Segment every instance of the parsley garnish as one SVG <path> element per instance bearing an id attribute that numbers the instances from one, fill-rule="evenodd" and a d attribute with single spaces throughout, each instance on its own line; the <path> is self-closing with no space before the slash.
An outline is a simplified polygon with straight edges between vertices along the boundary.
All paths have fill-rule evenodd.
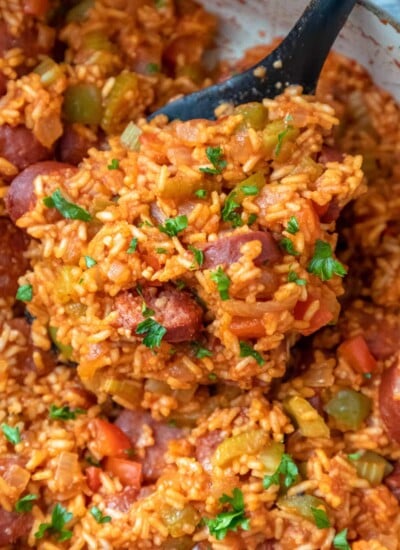
<path id="1" fill-rule="evenodd" d="M 182 290 L 182 289 L 186 288 L 187 285 L 186 284 L 183 280 L 179 280 L 179 279 L 175 281 L 175 285 L 178 290 Z"/>
<path id="2" fill-rule="evenodd" d="M 165 327 L 164 327 L 152 318 L 148 318 L 143 321 L 139 323 L 136 329 L 136 334 L 141 335 L 145 335 L 143 341 L 144 345 L 152 349 L 159 347 L 163 338 L 167 331 Z"/>
<path id="3" fill-rule="evenodd" d="M 12 427 L 4 423 L 1 426 L 2 431 L 7 440 L 14 445 L 15 445 L 21 442 L 21 438 L 20 431 L 18 427 Z"/>
<path id="4" fill-rule="evenodd" d="M 207 194 L 207 191 L 204 189 L 199 189 L 194 192 L 195 196 L 202 199 L 206 198 Z"/>
<path id="5" fill-rule="evenodd" d="M 289 132 L 293 127 L 290 125 L 278 134 L 278 140 L 274 153 L 276 157 L 278 157 L 281 151 L 284 140 L 284 139 Z"/>
<path id="6" fill-rule="evenodd" d="M 159 72 L 160 71 L 160 67 L 157 63 L 151 62 L 147 64 L 146 70 L 148 74 L 154 74 Z"/>
<path id="7" fill-rule="evenodd" d="M 245 342 L 241 341 L 240 343 L 239 341 L 240 349 L 240 357 L 251 357 L 261 366 L 265 364 L 265 362 L 263 358 L 260 353 L 259 353 L 249 344 Z"/>
<path id="8" fill-rule="evenodd" d="M 287 228 L 286 228 L 289 233 L 294 235 L 295 234 L 299 231 L 299 224 L 297 218 L 294 216 L 292 216 L 289 220 L 287 224 Z"/>
<path id="9" fill-rule="evenodd" d="M 288 276 L 288 282 L 293 282 L 300 286 L 304 286 L 308 283 L 307 282 L 305 279 L 301 278 L 300 279 L 295 271 L 289 271 Z"/>
<path id="10" fill-rule="evenodd" d="M 369 379 L 373 378 L 372 377 L 372 373 L 368 372 L 367 373 L 363 373 L 364 378 Z"/>
<path id="11" fill-rule="evenodd" d="M 216 381 L 217 379 L 217 375 L 214 373 L 212 372 L 208 374 L 208 377 L 210 381 Z"/>
<path id="12" fill-rule="evenodd" d="M 202 266 L 204 262 L 204 252 L 201 250 L 189 244 L 188 248 L 193 254 L 198 267 Z M 191 270 L 195 268 L 194 262 L 191 266 Z"/>
<path id="13" fill-rule="evenodd" d="M 115 170 L 119 169 L 119 160 L 117 159 L 112 159 L 110 164 L 107 166 L 108 170 Z"/>
<path id="14" fill-rule="evenodd" d="M 67 511 L 61 504 L 57 503 L 54 508 L 52 512 L 51 519 L 51 523 L 44 523 L 40 524 L 38 530 L 35 534 L 35 538 L 39 539 L 43 538 L 46 533 L 49 532 L 49 534 L 56 535 L 59 542 L 62 542 L 68 540 L 72 537 L 72 531 L 63 528 L 72 518 L 73 514 Z"/>
<path id="15" fill-rule="evenodd" d="M 248 217 L 247 223 L 250 227 L 257 219 L 257 214 L 253 213 L 251 213 Z"/>
<path id="16" fill-rule="evenodd" d="M 322 529 L 329 528 L 331 524 L 328 516 L 325 510 L 321 508 L 319 508 L 311 507 L 311 511 L 313 515 L 315 523 L 318 529 Z"/>
<path id="17" fill-rule="evenodd" d="M 237 211 L 240 206 L 235 200 L 236 194 L 231 192 L 225 201 L 223 208 L 221 213 L 223 221 L 230 222 L 234 228 L 242 226 L 243 222 L 240 215 L 238 211 Z"/>
<path id="18" fill-rule="evenodd" d="M 279 244 L 280 244 L 281 248 L 283 248 L 287 253 L 292 255 L 294 256 L 298 256 L 299 254 L 300 253 L 295 250 L 292 240 L 291 242 L 291 239 L 285 237 L 283 238 L 282 238 Z"/>
<path id="19" fill-rule="evenodd" d="M 188 220 L 186 215 L 180 215 L 173 218 L 166 219 L 164 225 L 159 225 L 159 230 L 164 233 L 171 237 L 178 235 L 182 231 L 187 228 L 188 224 Z"/>
<path id="20" fill-rule="evenodd" d="M 106 523 L 111 522 L 111 517 L 109 516 L 103 515 L 101 511 L 98 507 L 94 506 L 90 509 L 90 513 L 96 521 L 97 523 L 102 524 Z"/>
<path id="21" fill-rule="evenodd" d="M 217 270 L 210 273 L 210 277 L 212 281 L 214 281 L 217 285 L 217 287 L 221 300 L 225 301 L 229 299 L 229 290 L 231 283 L 231 279 L 227 276 L 220 265 Z"/>
<path id="22" fill-rule="evenodd" d="M 16 502 L 15 507 L 15 511 L 19 513 L 22 513 L 31 511 L 33 506 L 33 501 L 37 500 L 38 496 L 34 494 L 27 494 Z"/>
<path id="23" fill-rule="evenodd" d="M 55 208 L 61 213 L 64 218 L 75 220 L 79 220 L 89 222 L 92 218 L 90 214 L 86 210 L 79 206 L 66 200 L 62 195 L 60 189 L 57 189 L 52 195 L 44 198 L 43 202 L 47 208 Z"/>
<path id="24" fill-rule="evenodd" d="M 33 296 L 33 288 L 31 284 L 27 284 L 25 285 L 21 285 L 18 289 L 16 295 L 16 299 L 26 302 L 30 302 L 32 300 Z"/>
<path id="25" fill-rule="evenodd" d="M 343 530 L 337 534 L 335 536 L 333 540 L 333 546 L 335 549 L 342 550 L 351 550 L 351 548 L 347 540 L 347 529 Z"/>
<path id="26" fill-rule="evenodd" d="M 206 155 L 208 159 L 214 168 L 206 167 L 202 167 L 199 169 L 201 172 L 213 175 L 218 175 L 222 173 L 223 169 L 227 166 L 227 162 L 223 158 L 223 152 L 220 146 L 216 147 L 206 147 Z"/>
<path id="27" fill-rule="evenodd" d="M 89 256 L 84 256 L 85 262 L 87 268 L 90 268 L 97 264 L 97 263 L 94 259 Z"/>
<path id="28" fill-rule="evenodd" d="M 212 357 L 212 352 L 211 352 L 206 348 L 201 346 L 200 343 L 196 342 L 192 342 L 192 343 L 194 350 L 194 354 L 196 358 L 201 359 L 207 357 Z"/>
<path id="29" fill-rule="evenodd" d="M 138 239 L 136 238 L 132 238 L 130 242 L 129 246 L 127 250 L 127 254 L 131 254 L 135 252 L 137 247 L 138 241 Z"/>
<path id="30" fill-rule="evenodd" d="M 100 461 L 96 459 L 89 455 L 90 456 L 86 456 L 85 459 L 89 464 L 95 467 L 100 467 Z"/>
<path id="31" fill-rule="evenodd" d="M 49 410 L 49 418 L 55 420 L 75 420 L 78 415 L 85 414 L 86 411 L 80 408 L 78 408 L 71 410 L 69 406 L 64 406 L 58 407 L 52 403 Z"/>
<path id="32" fill-rule="evenodd" d="M 250 530 L 249 520 L 245 515 L 243 494 L 241 490 L 237 488 L 233 489 L 232 498 L 224 493 L 219 500 L 221 504 L 228 504 L 232 507 L 232 511 L 221 512 L 213 519 L 204 518 L 204 521 L 208 527 L 211 535 L 215 537 L 218 541 L 224 539 L 228 531 L 237 531 L 238 527 L 240 527 L 244 530 Z"/>
<path id="33" fill-rule="evenodd" d="M 257 186 L 253 185 L 244 185 L 240 187 L 240 188 L 244 195 L 251 196 L 257 195 L 259 191 L 259 189 Z"/>
<path id="34" fill-rule="evenodd" d="M 263 486 L 266 490 L 272 485 L 281 485 L 282 481 L 284 487 L 289 488 L 295 482 L 298 475 L 298 468 L 292 458 L 288 454 L 284 453 L 282 456 L 281 461 L 276 471 L 273 475 L 268 475 L 264 476 L 263 482 Z"/>
<path id="35" fill-rule="evenodd" d="M 361 452 L 356 452 L 347 455 L 350 460 L 354 461 L 358 460 L 362 457 L 363 453 Z"/>
<path id="36" fill-rule="evenodd" d="M 146 303 L 144 302 L 143 301 L 141 311 L 144 318 L 145 316 L 145 318 L 153 316 L 155 313 L 155 311 L 147 307 Z"/>
<path id="37" fill-rule="evenodd" d="M 166 254 L 169 252 L 164 248 L 156 248 L 156 253 L 159 254 Z"/>
<path id="38" fill-rule="evenodd" d="M 323 281 L 330 280 L 334 274 L 342 277 L 346 275 L 347 271 L 343 265 L 332 257 L 332 249 L 329 243 L 323 241 L 318 239 L 315 244 L 314 254 L 308 266 L 308 272 L 309 272 L 317 276 Z"/>

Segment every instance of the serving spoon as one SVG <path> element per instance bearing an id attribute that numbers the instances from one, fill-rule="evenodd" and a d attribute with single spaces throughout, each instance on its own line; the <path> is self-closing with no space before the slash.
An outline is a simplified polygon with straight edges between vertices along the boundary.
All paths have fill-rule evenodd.
<path id="1" fill-rule="evenodd" d="M 161 114 L 165 115 L 171 120 L 175 119 L 186 120 L 198 118 L 215 119 L 214 111 L 221 103 L 229 103 L 236 105 L 253 101 L 260 101 L 266 97 L 272 98 L 281 93 L 288 85 L 301 85 L 306 95 L 314 92 L 323 65 L 334 41 L 347 19 L 357 0 L 312 0 L 298 21 L 280 45 L 266 57 L 246 71 L 234 76 L 223 82 L 206 88 L 169 103 L 152 114 L 149 119 Z"/>

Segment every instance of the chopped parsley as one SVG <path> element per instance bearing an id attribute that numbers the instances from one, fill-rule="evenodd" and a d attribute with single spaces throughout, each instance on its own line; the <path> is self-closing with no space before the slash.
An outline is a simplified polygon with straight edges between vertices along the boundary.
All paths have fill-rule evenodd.
<path id="1" fill-rule="evenodd" d="M 208 377 L 210 381 L 216 381 L 217 379 L 217 375 L 214 373 L 212 372 L 208 374 Z"/>
<path id="2" fill-rule="evenodd" d="M 56 208 L 61 214 L 65 218 L 75 220 L 79 220 L 83 221 L 88 222 L 92 219 L 91 215 L 86 210 L 79 206 L 66 200 L 62 195 L 60 189 L 57 189 L 52 195 L 44 198 L 43 201 L 46 207 L 51 208 Z"/>
<path id="3" fill-rule="evenodd" d="M 162 340 L 167 331 L 166 328 L 152 318 L 148 318 L 143 321 L 139 323 L 136 329 L 136 335 L 145 335 L 143 340 L 143 344 L 151 349 L 153 349 L 160 346 Z"/>
<path id="4" fill-rule="evenodd" d="M 141 310 L 143 317 L 145 317 L 145 318 L 153 316 L 155 313 L 155 311 L 147 307 L 146 303 L 144 302 L 143 302 Z"/>
<path id="5" fill-rule="evenodd" d="M 279 485 L 283 484 L 284 487 L 287 488 L 294 484 L 298 475 L 298 468 L 292 458 L 288 454 L 284 453 L 282 456 L 281 461 L 276 471 L 273 475 L 268 475 L 264 476 L 263 482 L 263 486 L 266 490 L 273 485 Z"/>
<path id="6" fill-rule="evenodd" d="M 367 373 L 363 373 L 364 378 L 369 379 L 373 378 L 372 377 L 372 373 L 368 372 Z"/>
<path id="7" fill-rule="evenodd" d="M 255 222 L 257 219 L 257 214 L 253 213 L 251 213 L 248 217 L 247 224 L 250 226 L 255 223 Z"/>
<path id="8" fill-rule="evenodd" d="M 299 254 L 294 247 L 293 243 L 290 238 L 285 237 L 283 238 L 282 238 L 279 244 L 287 253 L 294 256 L 298 256 Z"/>
<path id="9" fill-rule="evenodd" d="M 194 193 L 195 196 L 202 199 L 206 198 L 207 194 L 207 190 L 203 189 L 198 189 L 200 190 L 196 190 Z"/>
<path id="10" fill-rule="evenodd" d="M 89 256 L 84 256 L 85 262 L 87 268 L 90 268 L 97 264 L 97 263 L 94 259 Z"/>
<path id="11" fill-rule="evenodd" d="M 223 270 L 221 266 L 215 271 L 211 271 L 210 276 L 211 280 L 215 282 L 221 299 L 224 301 L 229 299 L 229 290 L 231 283 L 230 279 Z"/>
<path id="12" fill-rule="evenodd" d="M 127 254 L 133 254 L 136 250 L 138 243 L 138 239 L 136 238 L 132 238 L 130 242 L 129 246 L 127 250 Z"/>
<path id="13" fill-rule="evenodd" d="M 206 155 L 208 159 L 213 166 L 213 168 L 207 167 L 201 167 L 200 171 L 204 173 L 213 175 L 217 175 L 221 174 L 223 170 L 227 165 L 226 159 L 223 159 L 223 152 L 220 146 L 216 147 L 206 147 Z"/>
<path id="14" fill-rule="evenodd" d="M 55 420 L 75 420 L 78 415 L 85 414 L 86 411 L 80 408 L 78 408 L 71 410 L 69 406 L 64 406 L 58 407 L 52 403 L 49 410 L 49 418 Z"/>
<path id="15" fill-rule="evenodd" d="M 355 461 L 360 459 L 363 455 L 363 453 L 359 451 L 359 452 L 352 453 L 347 455 L 350 460 Z"/>
<path id="16" fill-rule="evenodd" d="M 59 542 L 63 542 L 69 540 L 72 536 L 72 531 L 68 530 L 64 528 L 67 523 L 73 518 L 73 514 L 65 509 L 61 504 L 57 503 L 54 508 L 52 512 L 51 519 L 51 523 L 40 523 L 38 530 L 35 534 L 35 538 L 40 539 L 44 537 L 46 533 L 53 535 L 55 535 Z"/>
<path id="17" fill-rule="evenodd" d="M 301 278 L 300 279 L 295 271 L 289 271 L 288 276 L 288 282 L 293 282 L 300 286 L 304 286 L 308 283 L 307 282 L 305 279 Z"/>
<path id="18" fill-rule="evenodd" d="M 239 341 L 240 349 L 240 357 L 251 357 L 261 366 L 265 364 L 265 362 L 263 358 L 260 353 L 255 350 L 251 345 L 245 342 L 241 341 L 240 343 Z"/>
<path id="19" fill-rule="evenodd" d="M 157 63 L 153 62 L 151 62 L 147 64 L 146 68 L 146 72 L 149 74 L 155 74 L 159 72 L 160 72 L 160 67 Z"/>
<path id="20" fill-rule="evenodd" d="M 347 271 L 343 265 L 332 257 L 332 249 L 330 244 L 318 239 L 315 244 L 314 254 L 308 266 L 308 272 L 309 272 L 317 276 L 323 281 L 330 280 L 335 275 L 342 277 L 346 275 Z"/>
<path id="21" fill-rule="evenodd" d="M 202 266 L 204 262 L 204 252 L 201 250 L 189 244 L 188 248 L 193 254 L 198 267 Z M 195 268 L 194 262 L 191 266 L 191 270 Z"/>
<path id="22" fill-rule="evenodd" d="M 297 218 L 294 216 L 292 216 L 289 220 L 287 224 L 287 228 L 286 228 L 289 233 L 294 235 L 295 234 L 299 231 L 299 224 Z"/>
<path id="23" fill-rule="evenodd" d="M 347 540 L 347 529 L 343 530 L 337 534 L 335 536 L 333 540 L 333 547 L 338 550 L 351 550 L 351 548 Z"/>
<path id="24" fill-rule="evenodd" d="M 33 506 L 33 502 L 38 499 L 38 496 L 34 494 L 27 494 L 16 502 L 15 507 L 15 511 L 19 513 L 31 512 Z"/>
<path id="25" fill-rule="evenodd" d="M 18 427 L 12 427 L 4 423 L 1 425 L 1 429 L 4 435 L 8 441 L 14 445 L 15 445 L 21 442 L 21 438 L 20 431 Z"/>
<path id="26" fill-rule="evenodd" d="M 109 516 L 103 515 L 103 514 L 99 508 L 95 506 L 94 506 L 90 509 L 90 513 L 97 523 L 102 524 L 111 522 L 111 517 Z"/>
<path id="27" fill-rule="evenodd" d="M 231 511 L 222 512 L 213 519 L 204 518 L 204 522 L 208 527 L 211 535 L 218 540 L 223 540 L 225 537 L 228 531 L 236 531 L 240 527 L 244 530 L 250 530 L 249 520 L 245 515 L 243 494 L 241 490 L 237 488 L 233 489 L 232 497 L 225 494 L 222 495 L 219 500 L 221 504 L 229 504 L 231 507 Z"/>
<path id="28" fill-rule="evenodd" d="M 194 341 L 192 344 L 194 350 L 194 354 L 196 358 L 201 359 L 207 357 L 212 357 L 212 352 L 210 351 L 206 348 L 201 346 L 199 342 Z"/>
<path id="29" fill-rule="evenodd" d="M 89 455 L 85 457 L 86 462 L 90 464 L 92 466 L 96 467 L 100 467 L 100 461 Z"/>
<path id="30" fill-rule="evenodd" d="M 159 230 L 164 233 L 171 237 L 176 236 L 182 231 L 187 228 L 188 224 L 188 220 L 186 215 L 180 215 L 173 218 L 166 219 L 164 225 L 159 225 Z"/>
<path id="31" fill-rule="evenodd" d="M 179 279 L 175 281 L 175 285 L 178 290 L 183 290 L 187 286 L 185 282 L 183 280 L 179 280 Z"/>
<path id="32" fill-rule="evenodd" d="M 235 201 L 236 194 L 231 192 L 225 201 L 221 214 L 222 220 L 226 222 L 230 222 L 234 228 L 242 226 L 243 222 L 239 213 L 238 210 L 240 208 L 240 204 Z"/>
<path id="33" fill-rule="evenodd" d="M 328 528 L 331 526 L 329 518 L 325 510 L 321 508 L 319 508 L 311 507 L 311 511 L 313 515 L 315 523 L 318 529 L 323 529 Z"/>
<path id="34" fill-rule="evenodd" d="M 115 170 L 119 169 L 119 160 L 117 159 L 112 159 L 109 165 L 107 166 L 108 170 Z"/>
<path id="35" fill-rule="evenodd" d="M 27 284 L 25 285 L 21 285 L 18 289 L 16 295 L 16 299 L 19 300 L 26 302 L 30 302 L 32 300 L 33 296 L 33 288 L 31 284 Z"/>
<path id="36" fill-rule="evenodd" d="M 144 226 L 149 227 L 154 227 L 152 223 L 150 221 L 146 220 L 143 220 L 138 223 L 138 227 L 140 228 Z"/>
<path id="37" fill-rule="evenodd" d="M 164 248 L 156 248 L 156 253 L 159 254 L 166 254 L 169 252 Z"/>
<path id="38" fill-rule="evenodd" d="M 278 140 L 274 153 L 276 157 L 278 157 L 281 151 L 283 144 L 285 138 L 290 131 L 290 130 L 294 128 L 290 125 L 283 130 L 283 131 L 278 134 Z"/>
<path id="39" fill-rule="evenodd" d="M 253 185 L 242 185 L 240 188 L 244 195 L 249 196 L 254 196 L 258 194 L 259 193 L 259 189 L 257 186 Z"/>

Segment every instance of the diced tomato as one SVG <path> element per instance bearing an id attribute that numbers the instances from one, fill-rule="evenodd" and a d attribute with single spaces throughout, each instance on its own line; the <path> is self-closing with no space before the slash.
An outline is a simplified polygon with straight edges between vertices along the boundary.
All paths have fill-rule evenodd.
<path id="1" fill-rule="evenodd" d="M 327 203 L 323 205 L 319 205 L 319 204 L 313 201 L 312 200 L 312 205 L 319 218 L 323 217 L 326 212 L 327 212 L 329 207 L 329 203 Z"/>
<path id="2" fill-rule="evenodd" d="M 85 471 L 87 484 L 90 490 L 96 493 L 99 489 L 101 484 L 100 476 L 100 472 L 101 472 L 100 468 L 93 466 L 89 466 Z"/>
<path id="3" fill-rule="evenodd" d="M 296 320 L 303 320 L 306 316 L 308 310 L 311 305 L 316 299 L 320 300 L 319 308 L 314 314 L 309 321 L 309 328 L 299 331 L 304 335 L 309 335 L 326 325 L 330 322 L 335 319 L 335 313 L 339 306 L 336 301 L 332 302 L 329 299 L 321 298 L 311 295 L 304 301 L 298 301 L 294 309 L 294 316 Z"/>
<path id="4" fill-rule="evenodd" d="M 92 421 L 91 426 L 94 433 L 94 438 L 98 451 L 102 456 L 111 457 L 123 455 L 125 451 L 132 448 L 132 445 L 129 439 L 120 428 L 102 419 L 97 418 Z"/>
<path id="5" fill-rule="evenodd" d="M 140 463 L 121 458 L 109 457 L 105 462 L 105 470 L 109 472 L 118 477 L 121 483 L 125 486 L 129 486 L 135 488 L 140 489 L 141 485 L 142 475 L 142 466 Z"/>
<path id="6" fill-rule="evenodd" d="M 365 340 L 362 334 L 345 340 L 338 348 L 339 353 L 345 360 L 349 364 L 352 369 L 361 374 L 373 372 L 376 368 L 377 362 L 371 353 Z"/>
<path id="7" fill-rule="evenodd" d="M 231 332 L 240 338 L 259 338 L 265 336 L 265 328 L 262 319 L 258 318 L 233 317 L 230 327 Z"/>
<path id="8" fill-rule="evenodd" d="M 49 0 L 24 0 L 23 9 L 25 14 L 29 15 L 40 16 L 44 15 L 48 11 L 49 7 Z"/>

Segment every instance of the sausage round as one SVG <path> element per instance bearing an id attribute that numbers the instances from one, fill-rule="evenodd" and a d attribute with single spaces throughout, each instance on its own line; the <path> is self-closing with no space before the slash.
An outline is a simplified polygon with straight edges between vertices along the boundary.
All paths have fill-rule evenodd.
<path id="1" fill-rule="evenodd" d="M 37 140 L 32 131 L 21 125 L 15 127 L 5 124 L 0 127 L 0 155 L 16 166 L 20 171 L 33 164 L 51 157 L 52 153 Z"/>
<path id="2" fill-rule="evenodd" d="M 61 162 L 77 165 L 81 162 L 86 155 L 89 148 L 95 145 L 94 143 L 86 138 L 75 130 L 72 125 L 65 125 L 63 134 L 58 143 L 58 155 L 57 155 Z"/>
<path id="3" fill-rule="evenodd" d="M 23 231 L 18 228 L 7 218 L 0 218 L 0 248 L 1 252 L 0 259 L 0 296 L 5 297 L 15 297 L 18 287 L 18 278 L 25 273 L 29 266 L 29 261 L 25 258 L 24 254 L 29 243 L 29 239 Z"/>
<path id="4" fill-rule="evenodd" d="M 0 507 L 0 547 L 2 547 L 16 543 L 18 539 L 28 534 L 33 524 L 33 517 L 31 513 L 20 514 L 13 512 L 9 512 Z"/>
<path id="5" fill-rule="evenodd" d="M 382 374 L 379 390 L 379 406 L 381 417 L 391 438 L 400 444 L 400 371 L 399 366 L 396 364 L 385 370 Z"/>

